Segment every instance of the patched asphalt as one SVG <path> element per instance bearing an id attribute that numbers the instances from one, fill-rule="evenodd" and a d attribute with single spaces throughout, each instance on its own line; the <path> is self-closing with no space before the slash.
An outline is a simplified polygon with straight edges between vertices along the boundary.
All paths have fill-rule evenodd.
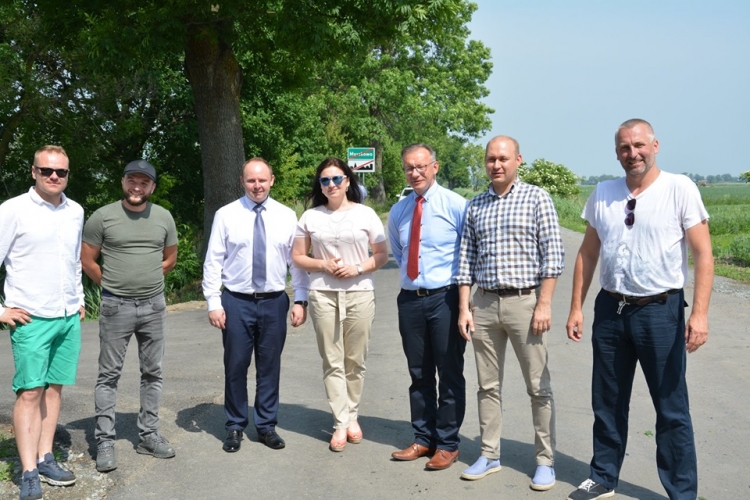
<path id="1" fill-rule="evenodd" d="M 277 452 L 259 444 L 253 427 L 247 428 L 241 450 L 231 454 L 221 451 L 224 436 L 222 347 L 220 332 L 209 325 L 202 305 L 168 313 L 161 430 L 178 451 L 175 459 L 161 460 L 136 454 L 139 372 L 135 338 L 131 342 L 117 396 L 118 469 L 96 481 L 96 491 L 81 487 L 79 498 L 104 498 L 102 485 L 107 485 L 106 499 L 320 498 L 325 499 L 361 498 L 366 499 L 421 497 L 452 498 L 564 499 L 588 475 L 593 417 L 590 405 L 591 350 L 589 334 L 596 283 L 591 287 L 585 309 L 587 330 L 580 345 L 569 341 L 565 335 L 574 260 L 582 235 L 563 230 L 567 267 L 558 284 L 553 303 L 553 329 L 548 335 L 551 374 L 557 414 L 556 487 L 546 492 L 533 492 L 528 486 L 535 467 L 530 405 L 514 355 L 509 348 L 503 392 L 504 422 L 501 455 L 503 470 L 478 481 L 462 481 L 459 474 L 478 457 L 480 450 L 476 400 L 476 374 L 472 347 L 466 351 L 467 411 L 461 431 L 460 460 L 446 471 L 424 471 L 425 459 L 408 462 L 390 461 L 390 453 L 412 443 L 408 397 L 409 376 L 399 337 L 396 309 L 398 271 L 392 259 L 376 276 L 377 313 L 370 343 L 366 380 L 360 418 L 365 440 L 337 454 L 327 450 L 333 425 L 323 388 L 321 363 L 311 323 L 289 330 L 282 361 L 278 433 L 286 440 L 286 448 Z M 709 314 L 710 334 L 708 343 L 688 358 L 688 381 L 699 463 L 699 498 L 714 500 L 750 497 L 750 479 L 746 472 L 750 456 L 750 310 L 748 286 L 718 278 Z M 655 468 L 654 413 L 642 375 L 637 375 L 632 397 L 628 450 L 615 498 L 649 500 L 666 498 Z M 83 344 L 77 385 L 66 388 L 60 422 L 80 456 L 71 463 L 94 478 L 93 393 L 97 372 L 98 328 L 96 321 L 83 324 Z M 14 396 L 10 388 L 14 363 L 7 332 L 0 333 L 0 384 L 6 388 L 0 399 L 0 424 L 10 423 Z M 76 498 L 76 486 L 63 491 L 46 487 L 45 498 Z M 254 394 L 254 368 L 251 364 L 249 388 L 251 402 Z M 16 488 L 9 498 L 18 498 Z"/>

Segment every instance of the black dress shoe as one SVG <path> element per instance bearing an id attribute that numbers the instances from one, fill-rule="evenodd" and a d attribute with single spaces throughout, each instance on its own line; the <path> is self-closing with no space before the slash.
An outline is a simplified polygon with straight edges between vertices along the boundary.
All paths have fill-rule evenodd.
<path id="1" fill-rule="evenodd" d="M 230 430 L 227 435 L 224 441 L 223 446 L 223 450 L 226 452 L 235 452 L 239 450 L 241 445 L 241 442 L 243 438 L 243 432 L 240 430 Z"/>
<path id="2" fill-rule="evenodd" d="M 277 434 L 275 430 L 273 430 L 263 434 L 259 434 L 259 441 L 264 444 L 270 448 L 275 449 L 283 449 L 285 446 L 285 441 Z"/>

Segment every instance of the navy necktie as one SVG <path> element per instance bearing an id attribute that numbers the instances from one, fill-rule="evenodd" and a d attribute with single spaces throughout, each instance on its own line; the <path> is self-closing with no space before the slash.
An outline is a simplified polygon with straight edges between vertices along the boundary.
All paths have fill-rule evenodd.
<path id="1" fill-rule="evenodd" d="M 253 251 L 252 274 L 252 283 L 256 292 L 263 292 L 266 281 L 266 237 L 264 221 L 261 215 L 264 208 L 261 204 L 257 204 L 253 209 L 256 213 L 253 235 Z"/>

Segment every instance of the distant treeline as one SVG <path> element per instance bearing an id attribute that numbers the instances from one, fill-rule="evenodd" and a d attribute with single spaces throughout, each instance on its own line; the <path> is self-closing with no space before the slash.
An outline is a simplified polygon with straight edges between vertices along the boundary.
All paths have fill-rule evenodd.
<path id="1" fill-rule="evenodd" d="M 713 175 L 703 176 L 699 174 L 695 174 L 684 172 L 682 174 L 687 176 L 695 182 L 703 184 L 725 183 L 738 182 L 746 182 L 737 176 L 733 176 L 727 173 L 718 175 Z M 601 176 L 580 177 L 580 185 L 595 185 L 603 181 L 616 179 L 622 176 L 606 175 L 599 175 Z"/>

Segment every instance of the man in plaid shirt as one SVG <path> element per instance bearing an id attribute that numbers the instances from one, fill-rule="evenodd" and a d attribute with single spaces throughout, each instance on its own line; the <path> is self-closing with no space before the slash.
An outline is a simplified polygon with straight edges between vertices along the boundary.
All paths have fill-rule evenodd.
<path id="1" fill-rule="evenodd" d="M 517 169 L 523 161 L 517 140 L 506 136 L 497 136 L 488 143 L 485 157 L 486 171 L 491 183 L 488 190 L 474 198 L 469 204 L 460 247 L 459 273 L 456 281 L 459 286 L 459 329 L 468 342 L 473 339 L 479 386 L 477 395 L 481 436 L 481 457 L 462 473 L 462 479 L 475 480 L 500 470 L 500 442 L 502 422 L 501 392 L 506 348 L 508 339 L 517 356 L 531 401 L 534 428 L 537 468 L 530 487 L 536 490 L 548 490 L 555 485 L 554 464 L 555 431 L 554 426 L 554 405 L 547 362 L 546 332 L 551 328 L 551 301 L 557 279 L 564 269 L 564 252 L 555 208 L 549 194 L 541 188 L 517 180 Z M 475 282 L 477 289 L 470 304 L 471 287 Z"/>

